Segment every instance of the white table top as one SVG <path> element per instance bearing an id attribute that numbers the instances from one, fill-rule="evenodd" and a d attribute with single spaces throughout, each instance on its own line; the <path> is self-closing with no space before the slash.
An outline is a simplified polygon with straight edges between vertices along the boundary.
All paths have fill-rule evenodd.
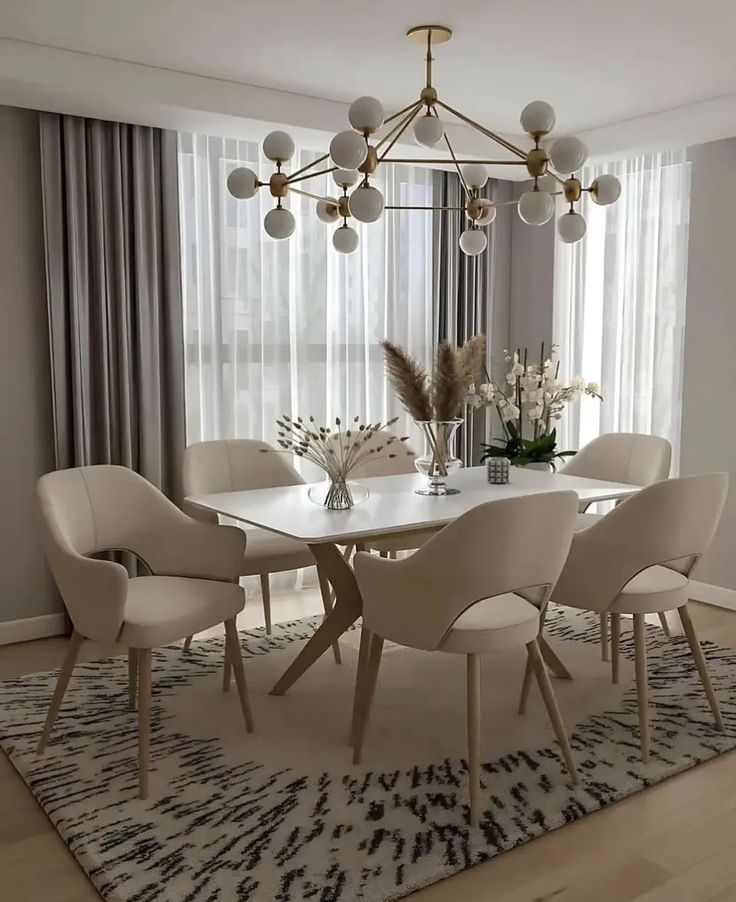
<path id="1" fill-rule="evenodd" d="M 308 485 L 299 485 L 188 497 L 187 501 L 198 507 L 299 540 L 311 543 L 358 541 L 368 537 L 446 525 L 474 507 L 485 502 L 551 491 L 573 490 L 582 501 L 591 502 L 627 497 L 638 491 L 639 487 L 561 474 L 511 467 L 511 483 L 503 485 L 488 484 L 485 466 L 462 469 L 448 480 L 448 486 L 460 489 L 460 494 L 437 497 L 418 495 L 414 489 L 426 485 L 426 479 L 418 474 L 411 474 L 361 479 L 359 483 L 370 489 L 370 498 L 346 511 L 331 511 L 311 501 L 307 495 Z"/>

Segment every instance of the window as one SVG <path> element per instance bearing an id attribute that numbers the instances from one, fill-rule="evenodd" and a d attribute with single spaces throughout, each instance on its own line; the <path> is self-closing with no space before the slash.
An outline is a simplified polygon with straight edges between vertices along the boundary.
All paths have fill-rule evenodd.
<path id="1" fill-rule="evenodd" d="M 265 188 L 251 201 L 238 201 L 228 194 L 225 181 L 232 168 L 247 165 L 267 180 L 273 165 L 260 156 L 257 143 L 202 135 L 179 134 L 180 189 L 188 441 L 248 436 L 274 442 L 278 415 L 313 415 L 321 422 L 358 415 L 372 421 L 400 415 L 402 432 L 409 428 L 408 419 L 385 382 L 381 341 L 388 336 L 428 364 L 432 345 L 432 216 L 387 212 L 378 223 L 358 227 L 361 245 L 353 255 L 340 255 L 331 247 L 333 228 L 317 220 L 313 201 L 291 194 L 287 203 L 297 221 L 291 239 L 276 242 L 263 231 L 262 220 L 274 201 Z M 432 171 L 404 166 L 384 166 L 375 181 L 389 203 L 432 204 Z M 329 174 L 299 185 L 312 193 L 334 195 L 338 190 Z M 299 168 L 318 155 L 299 149 L 293 167 Z"/>
<path id="2" fill-rule="evenodd" d="M 570 448 L 580 447 L 602 432 L 623 431 L 658 434 L 668 439 L 673 445 L 673 472 L 677 472 L 682 396 L 682 380 L 690 193 L 690 168 L 682 153 L 669 151 L 587 167 L 581 178 L 587 186 L 597 174 L 607 171 L 618 176 L 623 186 L 620 200 L 610 207 L 599 207 L 586 198 L 582 207 L 588 223 L 586 237 L 576 245 L 557 244 L 555 262 L 554 341 L 560 345 L 563 377 L 580 374 L 601 384 L 604 401 L 600 405 L 588 399 L 569 410 L 562 422 L 561 443 Z"/>

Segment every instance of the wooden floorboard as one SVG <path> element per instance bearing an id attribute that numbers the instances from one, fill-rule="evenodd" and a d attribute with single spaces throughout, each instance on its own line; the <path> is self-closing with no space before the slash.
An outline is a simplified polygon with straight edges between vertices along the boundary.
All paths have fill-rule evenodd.
<path id="1" fill-rule="evenodd" d="M 736 825 L 736 752 L 720 757 L 479 866 L 413 894 L 411 902 L 558 902 L 736 902 L 736 855 L 733 850 Z M 12 902 L 96 902 L 99 897 L 7 759 L 0 754 L 0 871 L 3 888 L 12 888 Z M 57 667 L 64 647 L 63 640 L 53 639 L 0 648 L 0 679 Z M 694 620 L 701 638 L 736 648 L 736 612 L 693 605 Z M 88 660 L 117 649 L 84 647 L 81 658 Z"/>

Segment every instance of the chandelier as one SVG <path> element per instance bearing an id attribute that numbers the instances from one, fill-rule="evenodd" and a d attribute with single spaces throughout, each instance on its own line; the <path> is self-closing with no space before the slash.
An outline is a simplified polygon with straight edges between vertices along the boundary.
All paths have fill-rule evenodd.
<path id="1" fill-rule="evenodd" d="M 315 200 L 317 218 L 326 223 L 340 223 L 333 233 L 333 245 L 339 253 L 352 253 L 359 245 L 359 234 L 350 224 L 353 219 L 367 224 L 378 220 L 385 210 L 446 210 L 465 211 L 467 223 L 459 238 L 460 249 L 468 256 L 480 255 L 488 246 L 484 227 L 494 220 L 498 205 L 516 204 L 520 218 L 529 225 L 542 226 L 555 215 L 555 196 L 563 197 L 568 209 L 557 218 L 557 234 L 564 243 L 580 241 L 586 230 L 586 220 L 576 207 L 585 191 L 596 204 L 607 205 L 617 201 L 622 187 L 614 175 L 602 174 L 584 188 L 576 174 L 586 161 L 589 152 L 583 141 L 572 135 L 555 139 L 548 148 L 540 143 L 555 128 L 556 116 L 553 107 L 545 101 L 533 101 L 524 108 L 520 117 L 521 126 L 535 144 L 526 150 L 487 128 L 441 100 L 432 82 L 433 45 L 449 41 L 453 33 L 447 27 L 427 24 L 408 30 L 407 37 L 426 46 L 426 82 L 417 100 L 386 119 L 380 101 L 370 96 L 359 97 L 349 108 L 348 118 L 351 128 L 334 135 L 327 153 L 292 173 L 283 171 L 295 152 L 294 140 L 284 131 L 272 131 L 263 142 L 263 154 L 275 164 L 275 171 L 267 182 L 262 182 L 251 168 L 235 168 L 227 178 L 228 191 L 237 199 L 253 198 L 262 187 L 268 187 L 276 206 L 265 215 L 264 230 L 274 239 L 287 239 L 295 231 L 295 218 L 283 203 L 291 193 Z M 411 126 L 416 143 L 427 148 L 445 147 L 462 186 L 462 206 L 424 206 L 386 205 L 381 191 L 370 182 L 383 163 L 448 164 L 447 157 L 414 159 L 390 155 L 398 141 Z M 445 122 L 447 115 L 468 125 L 502 148 L 509 156 L 502 159 L 470 160 L 458 159 L 446 131 Z M 488 179 L 487 166 L 524 166 L 534 185 L 517 200 L 498 203 L 480 195 Z M 303 189 L 309 179 L 330 174 L 336 186 L 335 196 L 321 196 Z M 556 190 L 544 190 L 538 181 L 545 176 L 554 180 Z"/>

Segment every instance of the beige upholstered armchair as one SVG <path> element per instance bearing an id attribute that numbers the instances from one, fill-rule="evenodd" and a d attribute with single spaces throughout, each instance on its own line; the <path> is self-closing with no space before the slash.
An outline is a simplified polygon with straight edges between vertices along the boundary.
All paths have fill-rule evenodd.
<path id="1" fill-rule="evenodd" d="M 266 442 L 248 439 L 207 441 L 193 444 L 185 449 L 183 479 L 185 496 L 210 494 L 302 484 L 304 480 L 285 458 Z M 241 576 L 259 575 L 266 629 L 269 634 L 272 628 L 270 585 L 270 574 L 315 566 L 315 560 L 307 544 L 260 528 L 246 526 L 247 542 L 239 571 Z M 216 514 L 190 506 L 185 503 L 185 509 L 195 518 L 213 523 L 219 522 Z M 317 569 L 325 613 L 332 607 L 328 582 Z M 333 649 L 336 662 L 340 662 L 339 646 L 336 642 Z M 187 638 L 187 648 L 191 639 Z"/>
<path id="2" fill-rule="evenodd" d="M 38 493 L 43 518 L 45 546 L 50 567 L 74 627 L 39 744 L 39 753 L 45 750 L 83 639 L 121 643 L 129 648 L 130 704 L 138 707 L 139 731 L 139 781 L 141 798 L 147 798 L 151 699 L 151 648 L 178 641 L 190 634 L 224 623 L 226 630 L 226 657 L 235 672 L 244 719 L 249 733 L 253 729 L 235 617 L 244 608 L 244 592 L 237 582 L 245 544 L 244 534 L 237 528 L 212 526 L 192 520 L 136 472 L 118 466 L 92 466 L 49 473 L 39 480 Z M 116 550 L 130 551 L 145 564 L 152 575 L 130 578 L 125 567 L 112 561 L 91 559 L 89 555 Z"/>
<path id="3" fill-rule="evenodd" d="M 633 614 L 642 760 L 648 761 L 650 747 L 647 699 L 647 671 L 644 615 L 677 609 L 718 729 L 723 726 L 719 707 L 687 606 L 689 595 L 689 575 L 709 546 L 717 528 L 727 493 L 728 479 L 726 473 L 712 473 L 663 481 L 643 489 L 588 528 L 575 534 L 568 558 L 552 593 L 553 603 L 610 615 L 612 622 L 612 668 L 614 683 L 618 680 L 621 614 Z M 522 710 L 525 705 L 531 674 L 528 670 L 522 697 Z"/>
<path id="4" fill-rule="evenodd" d="M 571 475 L 640 486 L 646 486 L 668 478 L 670 471 L 672 450 L 669 442 L 664 438 L 654 435 L 630 433 L 608 433 L 597 437 L 585 446 L 561 468 L 560 472 Z M 604 661 L 609 660 L 609 625 L 607 615 L 600 616 L 601 656 Z M 577 529 L 587 528 L 605 515 L 587 512 L 583 502 L 577 521 Z M 669 628 L 664 611 L 660 615 L 660 621 L 665 634 L 669 635 Z"/>
<path id="5" fill-rule="evenodd" d="M 525 646 L 572 780 L 578 779 L 565 730 L 537 641 L 541 615 L 565 560 L 573 533 L 578 499 L 573 492 L 557 492 L 486 503 L 471 510 L 436 534 L 408 558 L 392 560 L 366 554 L 355 555 L 355 573 L 363 600 L 363 627 L 353 724 L 354 762 L 360 761 L 368 717 L 375 689 L 384 639 L 416 649 L 463 654 L 467 659 L 468 748 L 471 825 L 478 825 L 480 813 L 481 726 L 480 721 L 480 655 Z"/>

